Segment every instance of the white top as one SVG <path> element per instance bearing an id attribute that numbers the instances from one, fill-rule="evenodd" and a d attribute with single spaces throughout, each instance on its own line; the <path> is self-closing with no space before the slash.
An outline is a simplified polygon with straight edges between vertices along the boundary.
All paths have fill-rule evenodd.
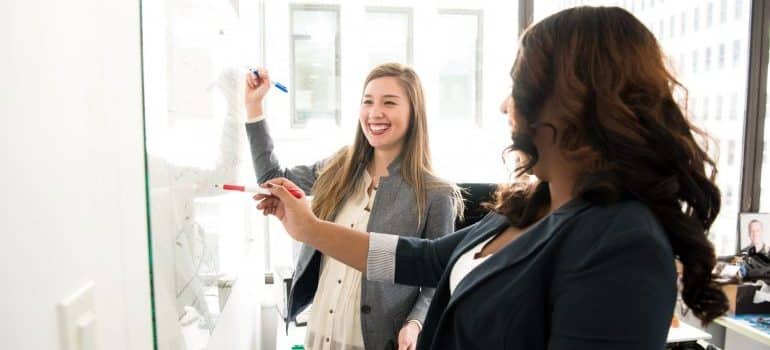
<path id="1" fill-rule="evenodd" d="M 364 350 L 364 345 L 360 318 L 361 299 L 362 273 L 332 258 L 322 255 L 320 274 L 318 287 L 314 297 L 305 341 L 305 345 L 308 350 Z M 376 194 L 376 187 L 369 196 L 366 190 L 371 184 L 372 180 L 368 173 L 364 171 L 363 180 L 355 195 L 348 199 L 336 217 L 334 222 L 350 227 L 359 231 L 366 231 L 370 215 L 371 206 Z"/>
<path id="2" fill-rule="evenodd" d="M 450 276 L 450 295 L 453 294 L 459 283 L 472 271 L 482 263 L 494 254 L 492 254 L 479 258 L 474 258 L 476 254 L 481 252 L 484 246 L 493 239 L 497 235 L 492 235 L 491 237 L 481 242 L 473 248 L 464 253 L 456 262 L 451 271 Z"/>

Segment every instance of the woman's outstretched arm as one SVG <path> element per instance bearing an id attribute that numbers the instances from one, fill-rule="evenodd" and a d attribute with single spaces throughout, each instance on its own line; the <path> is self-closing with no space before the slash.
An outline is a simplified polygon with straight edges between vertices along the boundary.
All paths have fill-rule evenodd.
<path id="1" fill-rule="evenodd" d="M 314 247 L 323 253 L 362 272 L 366 272 L 366 263 L 369 247 L 369 234 L 351 229 L 344 226 L 318 219 L 312 212 L 305 198 L 296 198 L 286 190 L 298 187 L 286 178 L 274 178 L 262 185 L 271 192 L 272 196 L 257 195 L 253 198 L 261 202 L 256 206 L 266 215 L 273 215 L 280 220 L 289 235 L 296 240 Z"/>
<path id="2" fill-rule="evenodd" d="M 375 233 L 360 232 L 341 225 L 320 220 L 313 214 L 306 200 L 293 197 L 289 191 L 298 187 L 285 178 L 275 178 L 262 185 L 273 195 L 257 195 L 253 198 L 260 201 L 257 207 L 266 215 L 273 215 L 279 219 L 290 236 L 296 240 L 312 246 L 327 255 L 366 274 L 368 280 L 388 281 L 403 284 L 420 286 L 435 287 L 441 278 L 456 247 L 470 230 L 469 228 L 432 240 Z"/>

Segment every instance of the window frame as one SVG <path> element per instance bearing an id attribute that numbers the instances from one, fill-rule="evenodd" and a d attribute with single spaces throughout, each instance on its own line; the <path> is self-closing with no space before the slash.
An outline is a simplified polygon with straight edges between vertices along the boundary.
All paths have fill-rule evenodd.
<path id="1" fill-rule="evenodd" d="M 743 154 L 743 172 L 741 178 L 740 208 L 742 212 L 758 212 L 761 194 L 762 165 L 765 121 L 768 65 L 768 56 L 770 56 L 770 2 L 762 1 L 752 1 L 750 15 L 749 54 L 746 105 L 746 119 L 744 133 Z"/>
<path id="2" fill-rule="evenodd" d="M 476 16 L 476 32 L 475 65 L 474 79 L 475 89 L 475 96 L 474 115 L 472 119 L 476 126 L 481 127 L 483 122 L 482 112 L 483 94 L 483 72 L 482 68 L 483 62 L 483 39 L 484 15 L 482 9 L 467 9 L 445 8 L 440 8 L 436 11 L 438 16 L 445 15 L 453 15 Z"/>
<path id="3" fill-rule="evenodd" d="M 367 6 L 364 8 L 365 14 L 373 13 L 386 14 L 405 14 L 407 17 L 407 40 L 406 44 L 407 64 L 411 66 L 414 62 L 414 11 L 413 7 L 395 6 Z"/>
<path id="4" fill-rule="evenodd" d="M 289 59 L 290 63 L 289 76 L 290 82 L 294 85 L 296 73 L 295 60 L 295 50 L 294 15 L 295 11 L 328 11 L 335 12 L 337 32 L 335 36 L 335 61 L 334 65 L 336 85 L 335 93 L 336 97 L 336 103 L 334 123 L 338 128 L 341 124 L 341 105 L 342 95 L 340 75 L 341 71 L 341 6 L 338 4 L 316 4 L 290 3 L 288 22 L 289 28 L 288 32 L 289 48 Z M 289 89 L 290 111 L 290 115 L 291 119 L 290 124 L 292 129 L 300 129 L 306 126 L 307 122 L 301 122 L 297 120 L 296 111 L 296 96 L 295 89 Z"/>

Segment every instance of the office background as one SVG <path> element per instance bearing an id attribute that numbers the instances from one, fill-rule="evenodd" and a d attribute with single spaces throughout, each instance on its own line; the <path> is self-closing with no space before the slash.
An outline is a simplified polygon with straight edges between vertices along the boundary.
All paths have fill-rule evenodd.
<path id="1" fill-rule="evenodd" d="M 184 309 L 215 280 L 200 276 L 235 272 L 231 310 L 258 310 L 261 301 L 249 296 L 265 294 L 262 274 L 279 266 L 292 266 L 292 243 L 275 223 L 258 218 L 243 223 L 244 240 L 234 246 L 204 234 L 206 219 L 240 200 L 179 187 L 222 180 L 249 181 L 252 177 L 239 120 L 240 69 L 261 64 L 292 91 L 285 95 L 273 88 L 267 100 L 267 114 L 284 164 L 308 163 L 329 155 L 352 136 L 363 79 L 373 64 L 391 59 L 413 64 L 426 88 L 432 148 L 437 172 L 459 182 L 503 182 L 514 163 L 502 164 L 501 151 L 508 141 L 506 120 L 497 109 L 510 87 L 508 73 L 517 48 L 516 35 L 527 24 L 562 8 L 584 4 L 622 6 L 638 16 L 661 41 L 672 69 L 689 91 L 679 96 L 694 123 L 713 136 L 710 152 L 717 160 L 724 206 L 710 236 L 719 254 L 733 254 L 743 242 L 738 241 L 738 212 L 770 212 L 770 173 L 767 169 L 765 111 L 770 28 L 770 6 L 764 1 L 737 0 L 515 1 L 316 1 L 242 0 L 106 3 L 90 0 L 71 3 L 43 0 L 32 2 L 3 2 L 0 7 L 4 53 L 0 58 L 4 142 L 3 153 L 3 310 L 8 310 L 0 334 L 4 347 L 22 349 L 55 349 L 62 340 L 56 305 L 92 280 L 98 344 L 107 349 L 183 348 L 185 339 L 180 325 Z M 227 314 L 224 307 L 209 325 L 211 348 L 253 348 L 260 342 L 259 311 Z M 240 251 L 236 259 L 226 263 L 227 251 L 205 256 L 210 264 L 186 264 L 176 245 L 187 243 L 192 256 L 204 257 L 191 242 L 195 239 Z M 204 216 L 179 229 L 188 235 L 163 236 L 162 220 L 153 220 L 153 207 L 172 229 L 188 214 Z M 185 296 L 186 276 L 200 281 L 198 292 Z M 164 197 L 163 187 L 177 195 Z"/>

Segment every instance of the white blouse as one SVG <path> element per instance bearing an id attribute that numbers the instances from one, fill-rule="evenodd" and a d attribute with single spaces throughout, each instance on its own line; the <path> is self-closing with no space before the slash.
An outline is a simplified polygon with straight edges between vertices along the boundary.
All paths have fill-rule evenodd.
<path id="1" fill-rule="evenodd" d="M 496 235 L 492 235 L 491 237 L 481 242 L 473 248 L 464 253 L 455 263 L 450 273 L 450 295 L 454 293 L 455 289 L 462 280 L 477 267 L 494 254 L 492 254 L 479 258 L 475 258 L 476 254 L 481 252 L 486 244 L 496 237 Z"/>
<path id="2" fill-rule="evenodd" d="M 362 273 L 332 258 L 322 255 L 321 266 L 318 287 L 313 300 L 305 342 L 305 347 L 309 350 L 364 350 L 360 312 L 362 277 Z M 360 231 L 366 231 L 369 219 L 371 207 L 376 194 L 376 187 L 369 196 L 366 192 L 372 182 L 368 172 L 364 171 L 363 180 L 355 195 L 351 196 L 342 207 L 335 219 L 335 223 L 341 224 Z"/>

